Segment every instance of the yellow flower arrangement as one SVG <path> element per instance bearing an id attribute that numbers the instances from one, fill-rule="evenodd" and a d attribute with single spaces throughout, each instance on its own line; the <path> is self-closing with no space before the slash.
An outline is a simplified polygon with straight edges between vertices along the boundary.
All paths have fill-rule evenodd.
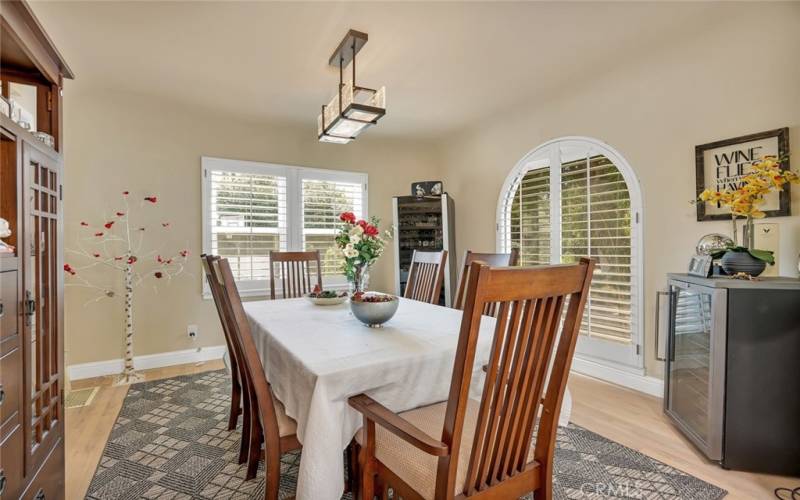
<path id="1" fill-rule="evenodd" d="M 753 242 L 753 219 L 763 218 L 767 214 L 759 208 L 765 203 L 765 196 L 774 191 L 782 191 L 787 183 L 800 184 L 800 176 L 792 170 L 780 168 L 782 161 L 774 156 L 767 156 L 752 164 L 750 172 L 741 179 L 742 183 L 738 189 L 727 189 L 719 191 L 705 189 L 699 196 L 698 200 L 705 203 L 722 205 L 730 210 L 732 218 L 734 231 L 733 237 L 736 244 L 736 217 L 743 217 L 747 219 L 748 241 L 747 247 L 752 248 Z"/>

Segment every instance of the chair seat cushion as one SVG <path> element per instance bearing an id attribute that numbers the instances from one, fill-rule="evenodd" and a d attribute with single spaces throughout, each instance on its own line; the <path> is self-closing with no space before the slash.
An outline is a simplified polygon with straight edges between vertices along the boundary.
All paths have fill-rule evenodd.
<path id="1" fill-rule="evenodd" d="M 375 455 L 379 461 L 426 499 L 433 500 L 434 496 L 438 458 L 428 454 L 407 443 L 406 441 L 376 424 L 376 440 Z M 454 495 L 463 492 L 481 402 L 470 399 L 467 405 L 459 453 Z M 437 440 L 441 439 L 447 402 L 442 402 L 432 405 L 418 408 L 398 414 L 404 419 Z M 533 461 L 533 446 L 528 453 L 527 462 Z M 361 430 L 355 438 L 361 446 L 362 440 Z"/>
<path id="2" fill-rule="evenodd" d="M 296 434 L 297 428 L 296 422 L 286 414 L 285 407 L 273 394 L 272 397 L 274 407 L 277 419 L 279 435 L 281 437 L 290 436 Z"/>

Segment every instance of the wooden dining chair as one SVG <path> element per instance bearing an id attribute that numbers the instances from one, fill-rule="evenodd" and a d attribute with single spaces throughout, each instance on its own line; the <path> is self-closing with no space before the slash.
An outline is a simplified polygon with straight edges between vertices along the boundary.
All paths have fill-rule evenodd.
<path id="1" fill-rule="evenodd" d="M 226 316 L 232 319 L 231 324 L 235 339 L 240 345 L 247 389 L 249 392 L 251 416 L 251 428 L 248 443 L 248 466 L 246 479 L 252 479 L 256 475 L 259 458 L 262 454 L 262 442 L 264 446 L 265 476 L 265 500 L 274 500 L 278 498 L 280 482 L 280 458 L 283 453 L 302 448 L 296 436 L 296 422 L 286 415 L 284 406 L 274 395 L 268 381 L 250 329 L 234 279 L 227 259 L 217 259 L 211 266 L 212 278 L 219 284 Z"/>
<path id="2" fill-rule="evenodd" d="M 438 304 L 446 270 L 447 250 L 435 251 L 419 251 L 415 250 L 412 255 L 407 282 L 403 297 L 433 304 Z"/>
<path id="3" fill-rule="evenodd" d="M 248 457 L 248 443 L 251 426 L 250 415 L 250 404 L 248 391 L 243 389 L 247 385 L 245 381 L 246 374 L 243 369 L 243 357 L 242 352 L 231 326 L 231 319 L 227 314 L 219 286 L 211 271 L 213 264 L 220 257 L 203 254 L 201 258 L 207 282 L 211 291 L 222 327 L 230 362 L 231 380 L 231 405 L 228 423 L 228 431 L 234 430 L 237 425 L 239 415 L 242 415 L 242 438 L 240 446 L 239 463 L 244 463 Z"/>
<path id="4" fill-rule="evenodd" d="M 519 259 L 519 248 L 513 248 L 510 253 L 480 253 L 467 250 L 464 255 L 463 266 L 459 278 L 456 294 L 453 305 L 454 308 L 463 310 L 466 300 L 466 285 L 468 280 L 470 267 L 473 262 L 479 261 L 491 267 L 514 267 L 518 265 Z M 496 304 L 487 304 L 484 314 L 495 317 L 497 310 Z"/>
<path id="5" fill-rule="evenodd" d="M 276 299 L 276 278 L 280 278 L 281 289 L 283 298 L 292 298 L 301 297 L 306 294 L 312 292 L 315 285 L 322 287 L 322 274 L 320 251 L 294 251 L 290 252 L 278 251 L 270 251 L 269 257 L 270 263 L 270 299 Z M 277 263 L 279 273 L 275 272 Z"/>
<path id="6" fill-rule="evenodd" d="M 396 414 L 364 394 L 350 398 L 349 404 L 363 415 L 364 424 L 360 435 L 359 468 L 362 497 L 371 500 L 375 494 L 384 499 L 388 488 L 394 490 L 394 499 L 514 499 L 533 491 L 536 499 L 553 499 L 553 462 L 559 414 L 595 262 L 584 258 L 579 264 L 529 268 L 491 268 L 479 262 L 471 263 L 466 298 L 448 399 L 444 402 Z M 485 304 L 500 303 L 480 401 L 470 399 L 469 395 L 479 331 Z M 567 310 L 562 322 L 561 315 L 564 306 Z"/>

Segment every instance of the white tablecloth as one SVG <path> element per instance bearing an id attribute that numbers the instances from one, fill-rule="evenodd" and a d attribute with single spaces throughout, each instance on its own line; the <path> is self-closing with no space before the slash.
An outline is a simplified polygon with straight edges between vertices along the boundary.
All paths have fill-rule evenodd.
<path id="1" fill-rule="evenodd" d="M 396 315 L 381 329 L 371 329 L 361 324 L 350 312 L 348 303 L 337 306 L 316 306 L 302 299 L 248 302 L 244 304 L 262 359 L 267 377 L 277 398 L 284 403 L 287 414 L 297 421 L 297 435 L 303 446 L 297 489 L 297 500 L 339 499 L 343 491 L 343 452 L 362 423 L 361 416 L 347 405 L 347 398 L 360 393 L 366 393 L 393 411 L 398 412 L 445 400 L 448 394 L 462 313 L 458 310 L 402 299 Z M 494 319 L 486 317 L 481 325 L 471 390 L 474 397 L 480 398 L 483 376 L 481 366 L 487 362 L 492 339 Z"/>

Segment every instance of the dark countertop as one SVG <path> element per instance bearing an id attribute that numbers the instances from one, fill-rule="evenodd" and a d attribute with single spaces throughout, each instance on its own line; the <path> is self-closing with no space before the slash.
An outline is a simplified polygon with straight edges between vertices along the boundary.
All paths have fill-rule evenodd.
<path id="1" fill-rule="evenodd" d="M 687 282 L 703 286 L 717 288 L 758 289 L 775 289 L 800 290 L 800 279 L 796 278 L 780 277 L 763 277 L 752 280 L 734 279 L 726 277 L 719 277 L 705 278 L 693 276 L 683 273 L 668 273 L 668 279 Z"/>

